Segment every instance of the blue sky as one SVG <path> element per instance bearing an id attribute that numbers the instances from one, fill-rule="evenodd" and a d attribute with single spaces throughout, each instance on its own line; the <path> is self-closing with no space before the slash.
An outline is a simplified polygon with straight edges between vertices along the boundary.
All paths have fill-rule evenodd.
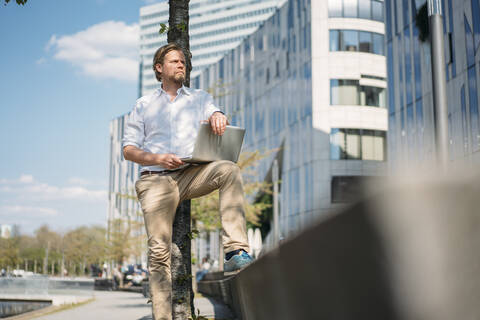
<path id="1" fill-rule="evenodd" d="M 22 233 L 30 233 L 43 224 L 47 224 L 57 231 L 65 231 L 80 225 L 104 225 L 106 221 L 109 154 L 109 123 L 113 118 L 130 111 L 137 97 L 138 47 L 138 23 L 139 7 L 156 1 L 130 0 L 126 1 L 110 0 L 56 0 L 28 1 L 25 6 L 18 6 L 13 0 L 5 7 L 2 0 L 0 8 L 0 136 L 3 140 L 0 155 L 0 224 L 18 224 Z"/>

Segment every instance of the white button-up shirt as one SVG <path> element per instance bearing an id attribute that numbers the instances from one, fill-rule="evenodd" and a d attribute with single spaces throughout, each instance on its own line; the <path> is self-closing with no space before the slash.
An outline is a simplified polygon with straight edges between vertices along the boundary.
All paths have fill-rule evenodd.
<path id="1" fill-rule="evenodd" d="M 144 96 L 137 100 L 134 108 L 129 114 L 122 143 L 123 147 L 133 145 L 147 152 L 159 154 L 172 153 L 181 158 L 192 155 L 195 141 L 201 121 L 206 120 L 215 112 L 220 111 L 213 103 L 213 97 L 203 90 L 193 89 L 182 86 L 177 92 L 176 98 L 172 101 L 167 93 L 161 88 L 149 95 Z M 160 166 L 143 166 L 140 171 L 161 171 L 167 169 Z"/>

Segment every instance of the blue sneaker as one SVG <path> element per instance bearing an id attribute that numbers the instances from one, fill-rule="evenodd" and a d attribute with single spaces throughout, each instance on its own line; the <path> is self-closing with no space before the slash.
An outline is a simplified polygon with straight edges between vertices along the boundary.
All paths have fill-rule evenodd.
<path id="1" fill-rule="evenodd" d="M 249 254 L 242 250 L 240 252 L 229 259 L 224 261 L 224 272 L 228 272 L 231 273 L 237 271 L 238 271 L 246 266 L 252 262 L 253 262 L 253 259 Z"/>

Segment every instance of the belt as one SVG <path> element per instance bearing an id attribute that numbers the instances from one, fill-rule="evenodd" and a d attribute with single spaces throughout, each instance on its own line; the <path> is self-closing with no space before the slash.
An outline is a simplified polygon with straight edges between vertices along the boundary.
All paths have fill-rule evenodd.
<path id="1" fill-rule="evenodd" d="M 155 171 L 142 171 L 140 174 L 140 176 L 149 175 L 164 175 L 175 172 L 181 170 L 179 169 L 173 169 L 175 170 L 171 170 Z"/>

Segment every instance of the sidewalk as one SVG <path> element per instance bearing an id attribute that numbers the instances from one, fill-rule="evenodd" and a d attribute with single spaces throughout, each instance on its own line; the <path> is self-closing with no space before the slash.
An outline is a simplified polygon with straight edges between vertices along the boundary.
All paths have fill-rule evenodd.
<path id="1" fill-rule="evenodd" d="M 117 292 L 96 291 L 94 301 L 81 306 L 35 318 L 39 320 L 83 320 L 87 319 L 96 320 L 151 320 L 151 306 L 141 294 L 129 292 Z M 232 320 L 234 319 L 230 310 L 225 306 L 214 299 L 203 297 L 195 298 L 195 308 L 200 310 L 200 315 L 212 319 Z"/>

